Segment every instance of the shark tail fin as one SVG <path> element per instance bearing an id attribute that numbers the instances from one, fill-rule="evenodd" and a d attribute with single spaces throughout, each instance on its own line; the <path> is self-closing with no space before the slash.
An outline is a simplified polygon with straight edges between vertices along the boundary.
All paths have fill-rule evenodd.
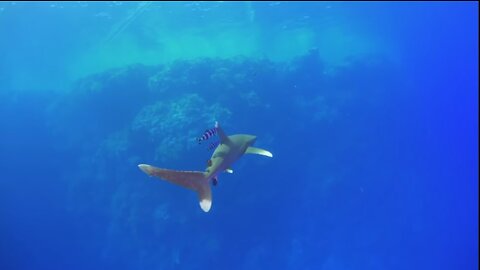
<path id="1" fill-rule="evenodd" d="M 204 172 L 196 171 L 182 171 L 163 169 L 155 167 L 150 165 L 144 164 L 139 164 L 138 167 L 149 176 L 153 176 L 158 177 L 165 180 L 169 182 L 197 192 L 199 197 L 199 202 L 200 206 L 204 212 L 208 212 L 210 210 L 212 203 L 212 195 L 208 180 L 206 177 Z"/>
<path id="2" fill-rule="evenodd" d="M 256 154 L 265 156 L 269 157 L 273 157 L 272 153 L 268 151 L 263 149 L 250 146 L 250 148 L 249 146 L 245 152 L 247 154 Z"/>

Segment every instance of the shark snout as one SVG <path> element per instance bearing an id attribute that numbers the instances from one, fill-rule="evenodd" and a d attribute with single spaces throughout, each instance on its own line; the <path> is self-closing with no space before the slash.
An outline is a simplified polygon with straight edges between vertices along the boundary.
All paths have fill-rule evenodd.
<path id="1" fill-rule="evenodd" d="M 252 135 L 248 135 L 249 137 L 248 139 L 249 145 L 253 145 L 255 142 L 257 137 Z"/>

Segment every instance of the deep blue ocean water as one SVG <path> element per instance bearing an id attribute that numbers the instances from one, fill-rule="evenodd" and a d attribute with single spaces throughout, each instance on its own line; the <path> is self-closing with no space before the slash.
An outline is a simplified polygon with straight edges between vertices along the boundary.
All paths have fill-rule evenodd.
<path id="1" fill-rule="evenodd" d="M 0 269 L 437 269 L 478 269 L 478 2 L 301 2 L 183 2 L 177 3 L 125 2 L 0 2 Z M 233 165 L 234 174 L 220 174 L 218 186 L 213 187 L 213 205 L 209 214 L 201 211 L 195 193 L 145 175 L 136 166 L 140 163 L 181 170 L 203 170 L 212 153 L 194 140 L 218 120 L 228 134 L 244 133 L 257 135 L 256 145 L 273 152 L 273 159 L 248 154 Z"/>

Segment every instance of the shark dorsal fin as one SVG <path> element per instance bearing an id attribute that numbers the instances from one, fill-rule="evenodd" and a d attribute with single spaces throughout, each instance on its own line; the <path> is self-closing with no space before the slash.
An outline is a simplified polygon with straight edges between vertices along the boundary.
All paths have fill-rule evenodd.
<path id="1" fill-rule="evenodd" d="M 273 157 L 272 153 L 268 151 L 263 149 L 250 146 L 250 148 L 249 146 L 245 152 L 247 154 L 256 154 L 265 156 L 269 157 Z"/>
<path id="2" fill-rule="evenodd" d="M 221 127 L 219 126 L 218 122 L 215 122 L 215 127 L 217 131 L 218 137 L 219 135 L 220 143 L 223 144 L 228 144 L 228 143 L 230 140 Z"/>

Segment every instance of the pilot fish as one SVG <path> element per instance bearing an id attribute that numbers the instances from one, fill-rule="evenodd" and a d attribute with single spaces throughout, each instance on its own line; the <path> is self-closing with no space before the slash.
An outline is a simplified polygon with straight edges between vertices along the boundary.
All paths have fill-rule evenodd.
<path id="1" fill-rule="evenodd" d="M 197 141 L 200 145 L 202 141 L 207 140 L 217 134 L 217 128 L 216 127 L 209 129 L 205 130 L 204 134 L 200 137 L 197 138 Z"/>

